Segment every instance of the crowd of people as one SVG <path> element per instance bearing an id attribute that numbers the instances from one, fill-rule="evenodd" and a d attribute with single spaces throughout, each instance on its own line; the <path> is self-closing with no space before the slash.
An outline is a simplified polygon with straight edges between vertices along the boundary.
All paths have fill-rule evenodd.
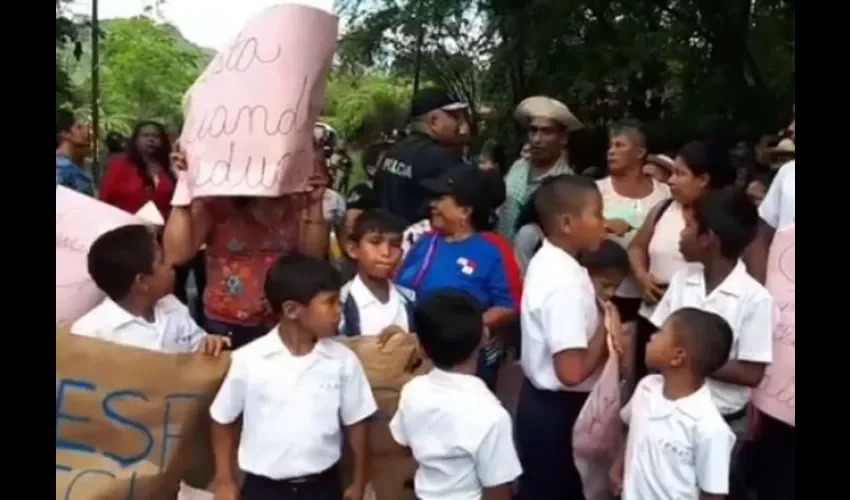
<path id="1" fill-rule="evenodd" d="M 212 486 L 217 500 L 312 499 L 361 500 L 367 482 L 366 423 L 378 408 L 359 360 L 334 337 L 375 336 L 382 345 L 395 335 L 415 335 L 433 369 L 404 386 L 390 433 L 417 461 L 413 490 L 418 500 L 572 500 L 586 498 L 573 458 L 573 427 L 609 355 L 622 360 L 626 444 L 610 473 L 612 493 L 626 500 L 733 499 L 781 500 L 795 498 L 795 427 L 752 408 L 749 397 L 773 359 L 774 301 L 764 284 L 771 238 L 795 220 L 794 121 L 783 132 L 783 140 L 763 147 L 765 170 L 744 176 L 732 150 L 709 141 L 691 141 L 672 154 L 648 151 L 648 141 L 639 123 L 625 121 L 610 128 L 606 170 L 575 171 L 567 150 L 570 136 L 584 126 L 565 104 L 545 96 L 530 97 L 518 105 L 515 116 L 528 133 L 520 157 L 509 166 L 491 150 L 470 156 L 470 105 L 432 87 L 414 96 L 409 134 L 372 152 L 366 162 L 366 180 L 348 190 L 333 190 L 335 134 L 322 125 L 314 134 L 317 168 L 305 192 L 275 198 L 219 197 L 188 200 L 175 193 L 176 177 L 188 164 L 161 124 L 139 122 L 121 151 L 111 155 L 99 185 L 83 167 L 90 137 L 86 126 L 64 111 L 57 114 L 56 182 L 133 214 L 151 201 L 167 223 L 158 231 L 142 225 L 121 227 L 102 234 L 89 249 L 88 272 L 107 299 L 71 326 L 73 333 L 165 352 L 232 353 L 230 369 L 210 409 L 216 477 Z M 523 378 L 516 408 L 506 408 L 495 395 L 503 368 L 518 360 Z M 344 438 L 354 457 L 350 484 L 343 488 L 339 471 Z M 201 294 L 189 310 L 186 282 L 190 272 Z"/>

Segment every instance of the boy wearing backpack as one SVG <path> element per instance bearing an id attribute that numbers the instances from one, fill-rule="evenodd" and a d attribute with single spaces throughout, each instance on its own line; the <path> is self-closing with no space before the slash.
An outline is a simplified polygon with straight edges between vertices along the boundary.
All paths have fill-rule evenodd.
<path id="1" fill-rule="evenodd" d="M 398 332 L 409 332 L 412 326 L 412 307 L 414 296 L 412 291 L 396 285 L 391 280 L 402 256 L 402 235 L 405 226 L 402 220 L 383 210 L 376 209 L 363 212 L 354 222 L 346 244 L 346 253 L 356 264 L 358 274 L 341 289 L 342 316 L 339 333 L 343 336 L 380 336 L 384 340 Z"/>

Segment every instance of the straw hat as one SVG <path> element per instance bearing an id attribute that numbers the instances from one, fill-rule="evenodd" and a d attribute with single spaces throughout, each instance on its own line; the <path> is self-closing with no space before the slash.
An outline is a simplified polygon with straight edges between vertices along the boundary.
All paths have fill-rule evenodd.
<path id="1" fill-rule="evenodd" d="M 524 99 L 518 106 L 515 111 L 515 116 L 518 121 L 526 127 L 533 118 L 543 118 L 550 119 L 563 125 L 568 131 L 573 132 L 584 128 L 585 127 L 563 102 L 545 96 L 535 96 Z"/>
<path id="2" fill-rule="evenodd" d="M 656 155 L 647 155 L 647 163 L 651 163 L 660 167 L 668 172 L 672 171 L 674 160 L 670 156 L 663 154 Z"/>
<path id="3" fill-rule="evenodd" d="M 789 138 L 785 138 L 780 141 L 776 146 L 768 149 L 768 153 L 776 155 L 795 155 L 795 144 L 793 140 Z"/>

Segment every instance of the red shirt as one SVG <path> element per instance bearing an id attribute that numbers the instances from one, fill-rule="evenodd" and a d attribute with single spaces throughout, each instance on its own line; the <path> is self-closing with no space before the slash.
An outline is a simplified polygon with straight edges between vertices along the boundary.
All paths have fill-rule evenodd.
<path id="1" fill-rule="evenodd" d="M 174 190 L 174 183 L 168 175 L 160 174 L 158 179 L 153 188 L 146 186 L 136 167 L 129 160 L 126 154 L 120 154 L 114 156 L 109 162 L 106 172 L 100 184 L 99 198 L 107 203 L 130 213 L 137 213 L 148 201 L 153 201 L 165 220 L 170 212 L 171 200 Z"/>

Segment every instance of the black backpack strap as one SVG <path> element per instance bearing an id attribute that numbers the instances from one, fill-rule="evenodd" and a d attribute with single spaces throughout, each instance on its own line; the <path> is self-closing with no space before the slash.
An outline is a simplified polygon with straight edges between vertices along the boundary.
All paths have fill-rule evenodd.
<path id="1" fill-rule="evenodd" d="M 660 203 L 659 208 L 657 212 L 653 221 L 653 229 L 663 215 L 672 204 L 674 199 L 668 198 Z"/>
<path id="2" fill-rule="evenodd" d="M 350 337 L 362 335 L 361 334 L 359 314 L 359 310 L 355 300 L 352 294 L 348 293 L 342 303 L 342 313 L 343 323 L 340 331 L 340 335 Z"/>

